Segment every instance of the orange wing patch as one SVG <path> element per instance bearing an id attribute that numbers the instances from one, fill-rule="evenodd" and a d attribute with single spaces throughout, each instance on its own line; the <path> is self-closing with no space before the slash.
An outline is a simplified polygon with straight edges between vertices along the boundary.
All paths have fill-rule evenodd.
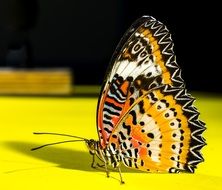
<path id="1" fill-rule="evenodd" d="M 125 144 L 122 148 L 123 153 L 126 154 L 132 149 L 133 150 L 137 149 L 138 153 L 132 157 L 136 159 L 135 165 L 141 170 L 155 172 L 157 171 L 162 172 L 170 171 L 170 168 L 175 168 L 183 170 L 187 162 L 187 157 L 190 147 L 191 135 L 191 131 L 188 125 L 188 118 L 184 115 L 183 106 L 179 104 L 173 95 L 166 95 L 160 89 L 151 92 L 146 96 L 128 112 L 130 112 L 123 118 L 124 122 L 119 123 L 119 127 L 115 130 L 116 135 L 121 133 L 120 140 L 117 144 L 121 143 L 121 141 L 128 141 L 128 148 Z M 114 139 L 110 138 L 110 143 L 114 142 Z M 125 159 L 130 159 L 126 157 Z"/>
<path id="2" fill-rule="evenodd" d="M 168 71 L 167 67 L 166 69 L 166 64 L 163 58 L 162 53 L 163 49 L 161 47 L 158 43 L 159 40 L 154 36 L 152 31 L 151 30 L 146 28 L 142 26 L 138 29 L 138 31 L 142 36 L 142 37 L 146 38 L 150 45 L 152 49 L 152 54 L 154 57 L 154 61 L 155 61 L 157 65 L 159 65 L 163 73 L 163 75 L 164 84 L 168 84 L 172 85 L 172 81 L 169 72 L 167 73 L 169 74 L 164 74 L 164 73 Z"/>

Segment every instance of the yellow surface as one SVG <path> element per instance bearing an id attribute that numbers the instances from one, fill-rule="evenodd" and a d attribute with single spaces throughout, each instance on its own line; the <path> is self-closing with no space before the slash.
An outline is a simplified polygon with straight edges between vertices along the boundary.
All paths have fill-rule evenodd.
<path id="1" fill-rule="evenodd" d="M 98 138 L 95 123 L 95 119 L 97 98 L 58 98 L 16 97 L 0 97 L 0 190 L 30 189 L 34 190 L 57 189 L 100 189 L 104 190 L 111 189 L 128 189 L 139 190 L 144 189 L 148 190 L 155 189 L 170 189 L 187 190 L 208 189 L 213 190 L 218 189 L 222 189 L 221 139 L 222 133 L 222 97 L 215 97 L 208 94 L 196 94 L 197 100 L 195 104 L 201 112 L 201 119 L 207 123 L 207 130 L 204 134 L 208 144 L 203 150 L 205 162 L 200 164 L 195 174 L 153 174 L 140 172 L 130 169 L 123 169 L 123 177 L 126 183 L 124 185 L 120 185 L 118 172 L 111 172 L 111 177 L 107 178 L 104 172 L 90 168 L 91 158 L 84 143 L 80 142 L 63 144 L 44 148 L 36 151 L 30 151 L 31 148 L 47 143 L 62 140 L 69 140 L 69 138 L 54 136 L 43 136 L 33 135 L 32 132 L 37 131 L 55 132 L 64 133 L 81 136 L 87 138 Z"/>

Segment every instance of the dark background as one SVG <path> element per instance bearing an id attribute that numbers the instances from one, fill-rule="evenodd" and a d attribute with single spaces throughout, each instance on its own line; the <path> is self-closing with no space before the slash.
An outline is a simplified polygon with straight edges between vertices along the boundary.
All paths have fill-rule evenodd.
<path id="1" fill-rule="evenodd" d="M 94 1 L 86 0 L 0 0 L 0 65 L 3 69 L 6 66 L 19 68 L 54 67 L 68 67 L 72 68 L 74 75 L 74 82 L 77 84 L 102 84 L 103 79 L 105 72 L 116 46 L 124 33 L 127 29 L 135 20 L 143 15 L 151 15 L 165 24 L 171 32 L 174 41 L 177 60 L 182 69 L 182 75 L 188 88 L 192 90 L 215 92 L 222 92 L 220 63 L 221 65 L 221 55 L 218 50 L 220 35 L 219 6 L 212 2 L 200 3 L 184 1 L 184 2 L 173 3 L 157 1 L 143 0 L 132 1 L 124 0 L 98 0 Z"/>

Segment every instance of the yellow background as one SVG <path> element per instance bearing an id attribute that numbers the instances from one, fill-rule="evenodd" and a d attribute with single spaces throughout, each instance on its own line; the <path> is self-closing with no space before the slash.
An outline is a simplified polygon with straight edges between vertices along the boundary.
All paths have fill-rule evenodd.
<path id="1" fill-rule="evenodd" d="M 110 189 L 132 189 L 136 190 L 167 189 L 192 190 L 203 189 L 222 189 L 222 159 L 221 155 L 222 123 L 222 97 L 204 93 L 202 94 L 194 94 L 197 100 L 195 104 L 201 112 L 200 118 L 207 123 L 207 130 L 203 133 L 208 145 L 203 148 L 205 162 L 200 164 L 195 174 L 155 174 L 145 173 L 130 169 L 123 169 L 124 185 L 120 185 L 119 176 L 118 172 L 111 172 L 110 177 L 108 179 L 103 171 L 95 170 L 90 167 L 91 161 L 91 156 L 83 142 L 70 143 L 47 147 L 36 151 L 30 151 L 31 148 L 47 143 L 71 139 L 62 137 L 44 135 L 46 136 L 33 135 L 32 132 L 52 132 L 65 133 L 90 138 L 98 139 L 95 121 L 97 98 L 45 97 L 0 97 L 0 190 L 30 189 L 34 190 L 55 189 L 101 189 L 105 190 Z"/>

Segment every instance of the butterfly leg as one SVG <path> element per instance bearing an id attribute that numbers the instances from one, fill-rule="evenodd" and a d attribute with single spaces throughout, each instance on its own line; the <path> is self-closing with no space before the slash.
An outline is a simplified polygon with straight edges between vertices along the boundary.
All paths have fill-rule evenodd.
<path id="1" fill-rule="evenodd" d="M 118 166 L 118 170 L 120 177 L 121 184 L 124 184 L 125 182 L 123 180 L 121 171 L 120 164 Z"/>
<path id="2" fill-rule="evenodd" d="M 91 167 L 95 169 L 96 168 L 95 161 L 95 154 L 93 154 L 92 157 L 93 158 L 92 161 Z"/>
<path id="3" fill-rule="evenodd" d="M 104 168 L 105 166 L 105 164 L 101 164 L 97 163 L 97 166 L 101 168 Z"/>
<path id="4" fill-rule="evenodd" d="M 105 163 L 104 161 L 105 172 L 106 170 L 107 177 L 109 177 L 109 171 L 107 165 L 106 161 Z"/>
<path id="5" fill-rule="evenodd" d="M 95 169 L 98 167 L 100 168 L 104 167 L 108 178 L 109 176 L 109 172 L 106 161 L 105 160 L 104 158 L 103 162 L 104 160 L 104 165 L 100 165 L 99 163 L 95 164 L 95 154 L 91 155 L 93 156 L 91 167 Z"/>
<path id="6" fill-rule="evenodd" d="M 96 166 L 100 167 L 98 168 L 103 168 L 104 170 L 104 167 L 108 178 L 109 176 L 109 171 L 106 163 L 104 161 L 104 164 L 99 164 L 98 162 Z M 95 165 L 94 168 L 96 168 Z"/>

